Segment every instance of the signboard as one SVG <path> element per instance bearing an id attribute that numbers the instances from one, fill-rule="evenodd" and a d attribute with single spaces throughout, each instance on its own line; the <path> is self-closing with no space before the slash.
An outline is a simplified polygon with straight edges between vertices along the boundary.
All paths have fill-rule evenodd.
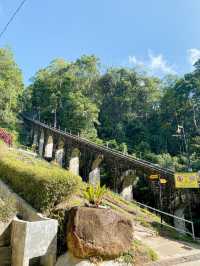
<path id="1" fill-rule="evenodd" d="M 160 177 L 157 175 L 151 175 L 150 174 L 149 179 L 154 180 L 156 180 Z"/>
<path id="2" fill-rule="evenodd" d="M 175 187 L 178 188 L 199 188 L 198 179 L 198 174 L 196 173 L 175 173 Z"/>
<path id="3" fill-rule="evenodd" d="M 163 178 L 160 179 L 160 184 L 166 184 L 167 182 L 167 180 Z"/>

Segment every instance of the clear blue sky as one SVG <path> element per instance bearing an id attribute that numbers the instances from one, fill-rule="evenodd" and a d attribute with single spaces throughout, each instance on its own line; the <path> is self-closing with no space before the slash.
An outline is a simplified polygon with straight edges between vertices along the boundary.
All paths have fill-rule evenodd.
<path id="1" fill-rule="evenodd" d="M 176 73 L 181 74 L 191 70 L 191 63 L 200 56 L 200 0 L 70 0 L 27 0 L 25 5 L 0 41 L 0 47 L 7 45 L 11 47 L 15 55 L 16 60 L 23 72 L 26 84 L 29 80 L 39 68 L 46 66 L 53 58 L 61 57 L 70 60 L 74 60 L 78 57 L 84 54 L 94 54 L 98 56 L 104 66 L 118 66 L 122 65 L 146 67 L 154 74 L 163 75 L 167 73 Z M 0 0 L 0 27 L 2 28 L 12 13 L 22 0 Z"/>

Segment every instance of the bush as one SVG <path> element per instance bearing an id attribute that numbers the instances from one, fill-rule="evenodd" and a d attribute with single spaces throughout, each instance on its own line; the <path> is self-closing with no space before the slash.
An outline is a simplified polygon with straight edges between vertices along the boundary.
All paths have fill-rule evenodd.
<path id="1" fill-rule="evenodd" d="M 105 184 L 102 188 L 100 185 L 94 186 L 91 184 L 89 184 L 86 188 L 83 194 L 84 198 L 89 201 L 89 203 L 96 206 L 97 208 L 102 202 L 103 198 L 105 195 L 107 191 L 106 186 L 105 188 Z"/>
<path id="2" fill-rule="evenodd" d="M 51 211 L 52 208 L 63 200 L 70 196 L 79 189 L 81 182 L 81 178 L 63 169 L 43 161 L 13 150 L 9 150 L 9 152 L 7 147 L 6 155 L 0 155 L 0 178 L 6 183 L 17 193 L 39 211 L 47 213 Z M 0 143 L 0 150 L 5 150 L 5 145 Z"/>

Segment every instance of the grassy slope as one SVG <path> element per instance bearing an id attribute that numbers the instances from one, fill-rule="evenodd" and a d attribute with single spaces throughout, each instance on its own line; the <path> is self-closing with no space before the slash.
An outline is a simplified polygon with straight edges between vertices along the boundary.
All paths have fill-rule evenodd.
<path id="1" fill-rule="evenodd" d="M 7 146 L 0 142 L 0 178 L 6 183 L 17 193 L 21 196 L 27 201 L 35 208 L 39 211 L 49 213 L 50 211 L 55 205 L 79 191 L 82 184 L 81 178 L 77 176 L 72 173 L 61 168 L 56 165 L 47 163 L 46 161 L 38 158 L 34 158 L 31 154 L 14 149 L 8 149 Z"/>

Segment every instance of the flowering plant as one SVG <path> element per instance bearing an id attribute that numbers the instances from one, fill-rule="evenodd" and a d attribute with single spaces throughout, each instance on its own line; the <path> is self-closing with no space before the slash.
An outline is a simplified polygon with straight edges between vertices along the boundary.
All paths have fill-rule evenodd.
<path id="1" fill-rule="evenodd" d="M 5 130 L 6 129 L 0 128 L 0 139 L 4 141 L 7 145 L 11 146 L 12 144 L 12 135 Z"/>

